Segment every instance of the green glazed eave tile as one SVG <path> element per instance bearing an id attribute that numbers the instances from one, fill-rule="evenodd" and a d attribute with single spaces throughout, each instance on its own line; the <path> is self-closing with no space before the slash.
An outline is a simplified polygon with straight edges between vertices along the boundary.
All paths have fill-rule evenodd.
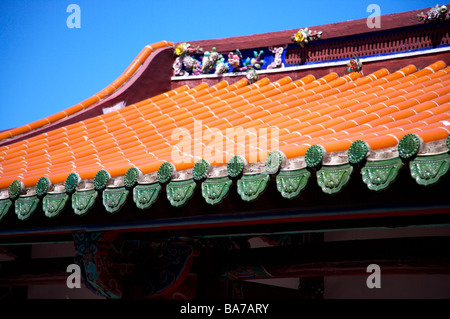
<path id="1" fill-rule="evenodd" d="M 196 185 L 195 181 L 192 179 L 182 181 L 173 181 L 168 184 L 166 188 L 167 197 L 170 202 L 172 206 L 179 207 L 184 205 L 192 196 L 194 192 Z"/>
<path id="2" fill-rule="evenodd" d="M 166 162 L 162 164 L 158 170 L 157 175 L 158 179 L 160 183 L 164 183 L 168 182 L 171 178 L 175 170 L 175 168 L 173 164 L 169 162 Z"/>
<path id="3" fill-rule="evenodd" d="M 222 202 L 224 198 L 228 195 L 230 188 L 232 184 L 232 180 L 226 176 L 225 177 L 215 178 L 211 178 L 204 181 L 201 186 L 202 191 L 202 195 L 208 204 L 216 205 Z"/>
<path id="4" fill-rule="evenodd" d="M 402 158 L 407 159 L 412 157 L 417 154 L 421 144 L 423 143 L 422 141 L 417 135 L 413 134 L 406 134 L 400 141 L 398 145 L 398 149 L 399 155 Z"/>
<path id="5" fill-rule="evenodd" d="M 108 171 L 104 169 L 103 169 L 99 171 L 98 171 L 94 178 L 94 185 L 95 189 L 99 191 L 104 189 L 108 183 L 111 177 Z"/>
<path id="6" fill-rule="evenodd" d="M 73 193 L 76 189 L 76 188 L 79 184 L 81 180 L 80 176 L 76 173 L 72 173 L 70 174 L 69 174 L 65 182 L 65 186 L 67 194 L 68 193 Z"/>
<path id="7" fill-rule="evenodd" d="M 267 156 L 265 160 L 265 170 L 267 174 L 276 174 L 279 170 L 283 162 L 286 158 L 285 156 L 282 152 L 278 151 L 271 151 Z"/>
<path id="8" fill-rule="evenodd" d="M 268 174 L 262 173 L 264 174 L 247 175 L 243 175 L 242 178 L 237 181 L 237 191 L 238 193 L 244 201 L 252 201 L 257 199 L 265 190 L 268 182 L 270 178 Z"/>
<path id="9" fill-rule="evenodd" d="M 2 199 L 4 200 L 0 200 L 0 221 L 6 214 L 9 210 L 10 206 L 12 205 L 12 201 L 9 199 Z"/>
<path id="10" fill-rule="evenodd" d="M 447 152 L 443 154 L 428 156 L 417 156 L 414 160 L 409 163 L 411 176 L 415 179 L 418 184 L 427 186 L 435 183 L 444 175 L 448 172 L 450 165 L 450 156 Z"/>
<path id="11" fill-rule="evenodd" d="M 306 168 L 302 169 L 289 171 L 282 171 L 277 175 L 276 180 L 277 188 L 283 197 L 288 199 L 292 199 L 300 195 L 300 193 L 306 186 L 309 178 L 311 174 Z"/>
<path id="12" fill-rule="evenodd" d="M 124 177 L 124 183 L 126 187 L 130 188 L 136 185 L 137 182 L 140 176 L 142 176 L 142 175 L 141 171 L 137 168 L 135 167 L 131 167 L 126 173 Z"/>
<path id="13" fill-rule="evenodd" d="M 310 167 L 317 167 L 322 161 L 324 156 L 325 150 L 322 145 L 313 145 L 308 148 L 308 149 L 305 155 L 305 161 L 307 166 Z"/>
<path id="14" fill-rule="evenodd" d="M 244 168 L 246 164 L 246 161 L 244 157 L 237 155 L 236 155 L 231 158 L 227 164 L 227 169 L 229 176 L 233 177 L 237 177 L 242 174 Z"/>
<path id="15" fill-rule="evenodd" d="M 107 211 L 111 213 L 115 213 L 119 211 L 125 203 L 129 192 L 125 187 L 119 187 L 117 188 L 105 188 L 105 189 L 102 194 L 102 201 L 104 206 Z"/>
<path id="16" fill-rule="evenodd" d="M 56 217 L 64 208 L 69 197 L 70 196 L 65 193 L 60 193 L 62 194 L 48 194 L 44 196 L 42 206 L 45 213 L 45 216 L 52 218 L 52 217 Z"/>
<path id="17" fill-rule="evenodd" d="M 37 207 L 39 202 L 39 199 L 35 196 L 31 196 L 27 197 L 19 197 L 15 202 L 15 212 L 17 216 L 20 220 L 24 220 L 30 217 Z"/>
<path id="18" fill-rule="evenodd" d="M 365 142 L 361 140 L 355 140 L 351 145 L 348 151 L 348 159 L 351 164 L 357 164 L 361 162 L 366 158 L 369 151 L 369 147 L 366 142 Z"/>
<path id="19" fill-rule="evenodd" d="M 399 157 L 387 160 L 379 161 L 368 161 L 361 171 L 363 181 L 368 187 L 371 190 L 379 191 L 388 187 L 392 181 L 394 181 L 398 174 L 398 172 L 402 165 L 402 161 Z"/>
<path id="20" fill-rule="evenodd" d="M 209 170 L 211 166 L 210 166 L 209 162 L 203 159 L 202 159 L 198 161 L 197 161 L 194 166 L 193 169 L 193 179 L 199 181 L 207 177 L 208 170 Z"/>
<path id="21" fill-rule="evenodd" d="M 146 209 L 150 208 L 157 199 L 159 195 L 162 186 L 158 183 L 153 183 L 151 184 L 140 184 L 136 185 L 133 189 L 133 200 L 139 209 Z"/>
<path id="22" fill-rule="evenodd" d="M 345 184 L 349 181 L 353 168 L 349 163 L 344 165 L 334 166 L 324 166 L 316 173 L 318 185 L 322 188 L 322 191 L 328 194 L 333 194 L 339 192 Z"/>
<path id="23" fill-rule="evenodd" d="M 24 192 L 25 187 L 22 181 L 18 180 L 14 180 L 10 185 L 8 189 L 9 196 L 11 199 L 15 199 L 19 197 L 20 194 Z"/>
<path id="24" fill-rule="evenodd" d="M 39 196 L 44 196 L 47 192 L 50 186 L 51 186 L 51 182 L 49 178 L 47 177 L 41 177 L 38 181 L 37 185 L 36 186 L 36 194 Z"/>
<path id="25" fill-rule="evenodd" d="M 79 215 L 83 215 L 87 213 L 92 207 L 95 203 L 95 201 L 98 195 L 97 191 L 94 189 L 90 190 L 84 191 L 77 191 L 73 194 L 72 195 L 72 207 L 74 211 L 75 214 Z"/>

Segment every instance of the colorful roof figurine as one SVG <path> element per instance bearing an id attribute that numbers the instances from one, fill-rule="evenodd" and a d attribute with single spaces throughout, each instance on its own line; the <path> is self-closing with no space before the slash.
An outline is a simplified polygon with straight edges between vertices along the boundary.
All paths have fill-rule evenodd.
<path id="1" fill-rule="evenodd" d="M 362 20 L 312 28 L 285 31 L 272 34 L 175 44 L 165 41 L 147 46 L 120 77 L 105 89 L 77 105 L 36 122 L 0 133 L 0 220 L 15 213 L 20 220 L 30 219 L 34 211 L 52 218 L 69 209 L 81 216 L 100 203 L 108 213 L 117 213 L 128 203 L 140 210 L 150 210 L 157 202 L 166 200 L 175 208 L 187 205 L 196 190 L 210 207 L 220 205 L 230 192 L 236 192 L 244 203 L 258 200 L 271 183 L 275 183 L 281 200 L 301 198 L 302 190 L 313 182 L 326 194 L 338 194 L 350 180 L 360 179 L 371 192 L 385 190 L 395 181 L 400 169 L 408 168 L 412 179 L 419 185 L 433 185 L 448 173 L 450 140 L 450 63 L 448 25 L 446 21 L 424 25 L 410 12 L 385 17 L 384 29 L 374 30 L 358 27 Z M 430 42 L 419 34 L 441 35 Z"/>

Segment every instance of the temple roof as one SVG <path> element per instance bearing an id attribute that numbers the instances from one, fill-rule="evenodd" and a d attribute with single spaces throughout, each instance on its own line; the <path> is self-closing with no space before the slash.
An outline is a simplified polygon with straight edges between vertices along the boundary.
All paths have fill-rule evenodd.
<path id="1" fill-rule="evenodd" d="M 130 191 L 138 208 L 149 209 L 164 188 L 171 205 L 180 207 L 190 199 L 195 188 L 200 188 L 207 204 L 218 205 L 227 194 L 230 182 L 236 182 L 238 192 L 244 202 L 256 200 L 263 193 L 271 176 L 275 177 L 280 196 L 289 199 L 298 196 L 306 183 L 311 183 L 311 173 L 315 173 L 318 184 L 327 195 L 339 192 L 350 178 L 362 178 L 370 190 L 377 191 L 388 187 L 401 166 L 408 162 L 412 178 L 423 185 L 434 183 L 448 171 L 450 142 L 450 68 L 444 60 L 437 58 L 423 67 L 403 59 L 365 74 L 360 70 L 346 72 L 329 70 L 321 74 L 313 68 L 302 69 L 303 75 L 296 77 L 278 72 L 276 78 L 261 72 L 255 80 L 240 72 L 231 79 L 214 75 L 218 83 L 181 84 L 166 91 L 104 113 L 71 122 L 67 120 L 117 92 L 132 78 L 155 50 L 166 52 L 175 50 L 176 44 L 165 41 L 146 47 L 119 78 L 101 92 L 66 110 L 25 126 L 0 133 L 0 198 L 2 202 L 0 218 L 6 214 L 13 201 L 42 201 L 48 217 L 56 216 L 60 210 L 44 206 L 51 196 L 60 194 L 71 195 L 74 202 L 88 192 L 102 192 L 104 207 L 111 212 L 119 211 Z M 442 168 L 436 172 L 426 167 L 429 162 L 441 163 Z M 19 219 L 28 219 L 31 210 L 21 213 L 15 206 Z M 76 214 L 85 214 L 88 208 L 79 206 L 73 205 Z M 362 167 L 360 177 L 351 174 L 356 164 Z"/>
<path id="2" fill-rule="evenodd" d="M 83 179 L 92 179 L 99 170 L 105 169 L 114 177 L 123 175 L 132 167 L 138 167 L 144 175 L 157 171 L 163 162 L 173 162 L 177 170 L 193 169 L 194 163 L 203 158 L 214 166 L 226 164 L 233 155 L 242 155 L 250 163 L 264 161 L 271 149 L 262 150 L 255 145 L 247 145 L 237 140 L 237 149 L 242 148 L 246 152 L 241 154 L 227 153 L 227 148 L 222 145 L 213 146 L 211 141 L 196 140 L 204 147 L 196 158 L 193 141 L 196 128 L 204 136 L 209 128 L 221 133 L 220 143 L 227 144 L 227 129 L 242 129 L 242 134 L 267 130 L 266 136 L 258 136 L 265 139 L 276 129 L 279 136 L 279 150 L 289 158 L 304 156 L 311 145 L 321 145 L 327 153 L 347 152 L 354 141 L 363 140 L 374 152 L 395 147 L 406 134 L 416 134 L 424 144 L 446 139 L 450 130 L 450 69 L 440 60 L 426 68 L 419 70 L 413 65 L 408 65 L 391 73 L 385 68 L 365 76 L 356 72 L 341 76 L 334 72 L 317 79 L 311 74 L 295 82 L 288 76 L 274 82 L 264 78 L 253 84 L 248 84 L 247 79 L 243 79 L 230 86 L 225 80 L 214 86 L 202 84 L 192 88 L 184 86 L 115 111 L 72 124 L 1 148 L 0 154 L 2 160 L 0 188 L 8 188 L 12 181 L 19 179 L 28 187 L 35 186 L 40 177 L 48 176 L 53 184 L 64 182 L 69 174 L 75 172 Z M 176 129 L 189 135 L 178 137 Z M 212 155 L 203 151 L 210 145 Z M 181 137 L 189 144 L 183 145 Z M 214 151 L 224 153 L 217 156 Z M 174 155 L 182 161 L 177 161 Z"/>

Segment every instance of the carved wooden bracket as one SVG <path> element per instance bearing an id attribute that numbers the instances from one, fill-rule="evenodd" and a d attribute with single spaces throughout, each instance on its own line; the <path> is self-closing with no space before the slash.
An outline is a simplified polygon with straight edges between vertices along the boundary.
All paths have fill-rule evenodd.
<path id="1" fill-rule="evenodd" d="M 191 268 L 194 255 L 194 249 L 191 245 L 183 243 L 170 243 L 166 241 L 152 242 L 130 238 L 126 238 L 123 234 L 110 232 L 76 232 L 73 236 L 77 250 L 76 260 L 82 270 L 82 277 L 87 287 L 95 293 L 112 299 L 123 298 L 151 298 L 168 294 L 177 288 L 186 278 Z"/>

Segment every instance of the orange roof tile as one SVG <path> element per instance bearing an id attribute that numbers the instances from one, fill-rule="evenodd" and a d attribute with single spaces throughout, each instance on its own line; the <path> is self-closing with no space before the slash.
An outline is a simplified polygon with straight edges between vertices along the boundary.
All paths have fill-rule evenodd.
<path id="1" fill-rule="evenodd" d="M 230 85 L 224 80 L 211 87 L 204 83 L 190 89 L 185 85 L 121 109 L 63 127 L 11 144 L 0 147 L 0 189 L 7 189 L 14 180 L 21 180 L 27 188 L 35 186 L 39 178 L 45 176 L 54 184 L 64 182 L 69 174 L 75 172 L 83 179 L 92 179 L 100 169 L 107 170 L 112 177 L 124 175 L 130 167 L 138 167 L 143 174 L 155 173 L 163 162 L 172 162 L 177 170 L 192 168 L 197 160 L 204 158 L 214 166 L 224 165 L 237 151 L 224 145 L 235 138 L 227 135 L 227 129 L 245 129 L 247 138 L 258 137 L 258 130 L 265 129 L 267 136 L 261 136 L 267 143 L 270 129 L 277 129 L 277 149 L 291 158 L 304 156 L 309 147 L 316 144 L 322 145 L 328 153 L 347 151 L 352 143 L 358 140 L 365 141 L 373 151 L 397 146 L 404 135 L 411 133 L 417 134 L 425 143 L 448 138 L 450 128 L 444 121 L 450 121 L 450 69 L 440 60 L 426 68 L 419 70 L 412 64 L 390 73 L 384 68 L 365 76 L 356 72 L 341 76 L 334 72 L 317 79 L 311 74 L 295 81 L 288 76 L 275 81 L 264 78 L 250 85 L 245 78 Z M 155 47 L 147 47 L 121 76 L 106 89 L 93 97 L 65 111 L 84 109 L 109 94 L 129 77 Z M 264 161 L 266 155 L 273 149 L 250 145 L 237 137 L 237 146 L 241 147 L 248 163 Z M 17 129 L 1 133 L 0 138 L 6 138 L 46 124 L 61 117 L 56 115 Z M 181 152 L 185 156 L 183 161 L 174 160 L 174 152 Z M 187 143 L 181 144 L 183 137 L 187 139 Z"/>

